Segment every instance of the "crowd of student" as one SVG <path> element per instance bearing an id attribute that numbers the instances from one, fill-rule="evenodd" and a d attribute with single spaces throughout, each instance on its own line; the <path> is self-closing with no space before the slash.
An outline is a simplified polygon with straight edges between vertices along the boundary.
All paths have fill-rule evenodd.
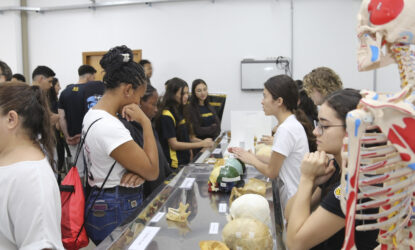
<path id="1" fill-rule="evenodd" d="M 13 76 L 8 65 L 0 61 L 0 187 L 0 221 L 2 225 L 0 232 L 0 248 L 15 249 L 63 249 L 60 232 L 61 205 L 58 185 L 61 175 L 65 170 L 65 157 L 80 152 L 76 165 L 86 188 L 86 210 L 85 227 L 89 237 L 96 245 L 134 212 L 139 205 L 172 173 L 191 161 L 199 149 L 213 147 L 213 140 L 219 135 L 221 126 L 219 117 L 207 101 L 208 89 L 206 82 L 201 79 L 193 80 L 189 99 L 189 85 L 179 77 L 168 80 L 162 98 L 151 84 L 152 66 L 149 61 L 134 62 L 132 51 L 123 45 L 111 49 L 101 59 L 100 64 L 105 71 L 103 82 L 95 80 L 96 69 L 84 64 L 78 70 L 79 79 L 78 83 L 68 85 L 59 96 L 60 84 L 51 68 L 39 65 L 32 73 L 32 85 L 23 83 L 25 79 L 18 75 Z M 274 76 L 264 83 L 264 95 L 262 103 L 265 114 L 275 116 L 279 122 L 272 137 L 264 137 L 260 142 L 272 145 L 272 154 L 268 157 L 260 157 L 241 148 L 230 148 L 231 152 L 239 159 L 255 167 L 278 185 L 287 227 L 287 244 L 289 249 L 340 249 L 343 239 L 344 217 L 337 194 L 341 173 L 341 148 L 346 131 L 345 115 L 356 107 L 361 97 L 357 90 L 347 89 L 342 90 L 342 82 L 335 72 L 325 67 L 320 67 L 307 74 L 302 81 L 296 81 L 285 75 Z M 363 248 L 376 246 L 376 230 L 356 234 L 356 245 Z M 321 105 L 317 113 L 316 105 Z"/>

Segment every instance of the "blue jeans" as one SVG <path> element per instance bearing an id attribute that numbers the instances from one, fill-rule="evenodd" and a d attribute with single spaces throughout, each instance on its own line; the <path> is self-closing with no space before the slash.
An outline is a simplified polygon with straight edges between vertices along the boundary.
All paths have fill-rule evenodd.
<path id="1" fill-rule="evenodd" d="M 99 188 L 93 187 L 86 203 L 86 207 L 85 216 L 87 216 L 85 220 L 85 228 L 90 239 L 97 245 L 101 242 L 118 226 L 122 223 L 142 204 L 143 198 L 143 190 L 141 185 L 139 188 L 125 188 L 117 186 L 117 187 L 102 191 L 100 196 L 97 199 L 91 210 L 92 204 L 99 192 Z M 91 208 L 89 215 L 87 211 Z"/>

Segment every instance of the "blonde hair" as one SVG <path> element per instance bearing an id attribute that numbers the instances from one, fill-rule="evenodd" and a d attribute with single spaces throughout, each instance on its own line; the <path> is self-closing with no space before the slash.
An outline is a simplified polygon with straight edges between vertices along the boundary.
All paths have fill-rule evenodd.
<path id="1" fill-rule="evenodd" d="M 303 88 L 309 96 L 313 90 L 317 90 L 319 92 L 324 96 L 326 96 L 336 91 L 343 89 L 343 85 L 341 80 L 339 76 L 331 69 L 327 67 L 321 67 L 314 69 L 308 74 L 304 76 L 303 81 Z"/>

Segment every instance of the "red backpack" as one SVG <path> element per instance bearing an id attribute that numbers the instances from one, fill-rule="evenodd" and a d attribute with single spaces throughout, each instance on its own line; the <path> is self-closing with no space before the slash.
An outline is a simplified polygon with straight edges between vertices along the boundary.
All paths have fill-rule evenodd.
<path id="1" fill-rule="evenodd" d="M 62 242 L 65 248 L 69 250 L 77 250 L 88 245 L 89 241 L 84 225 L 85 201 L 84 191 L 78 171 L 76 166 L 73 165 L 63 180 L 60 186 L 61 196 L 61 209 L 62 213 L 61 220 L 61 224 Z M 90 128 L 96 122 L 101 119 L 101 118 L 94 121 L 89 127 L 81 141 L 78 147 L 74 163 L 76 163 Z"/>
<path id="2" fill-rule="evenodd" d="M 60 187 L 61 191 L 61 207 L 62 213 L 61 222 L 62 242 L 65 248 L 69 250 L 76 250 L 88 246 L 89 240 L 85 229 L 83 226 L 84 222 L 85 202 L 85 198 L 82 185 L 78 171 L 76 167 L 72 167 L 62 182 Z"/>

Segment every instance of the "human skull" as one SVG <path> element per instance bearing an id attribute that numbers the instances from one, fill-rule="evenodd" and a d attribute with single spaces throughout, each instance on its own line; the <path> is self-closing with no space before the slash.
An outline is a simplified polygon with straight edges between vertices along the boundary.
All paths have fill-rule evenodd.
<path id="1" fill-rule="evenodd" d="M 241 218 L 230 221 L 228 224 L 226 224 L 222 232 L 222 236 L 223 240 L 228 247 L 233 250 L 267 250 L 273 248 L 273 242 L 271 234 L 269 228 L 263 223 L 255 219 L 249 218 Z"/>
<path id="2" fill-rule="evenodd" d="M 230 207 L 229 212 L 230 212 L 229 219 L 231 220 L 239 218 L 251 218 L 256 219 L 264 223 L 269 226 L 271 226 L 271 222 L 269 204 L 267 200 L 263 196 L 256 194 L 246 194 L 241 196 L 234 201 Z"/>

